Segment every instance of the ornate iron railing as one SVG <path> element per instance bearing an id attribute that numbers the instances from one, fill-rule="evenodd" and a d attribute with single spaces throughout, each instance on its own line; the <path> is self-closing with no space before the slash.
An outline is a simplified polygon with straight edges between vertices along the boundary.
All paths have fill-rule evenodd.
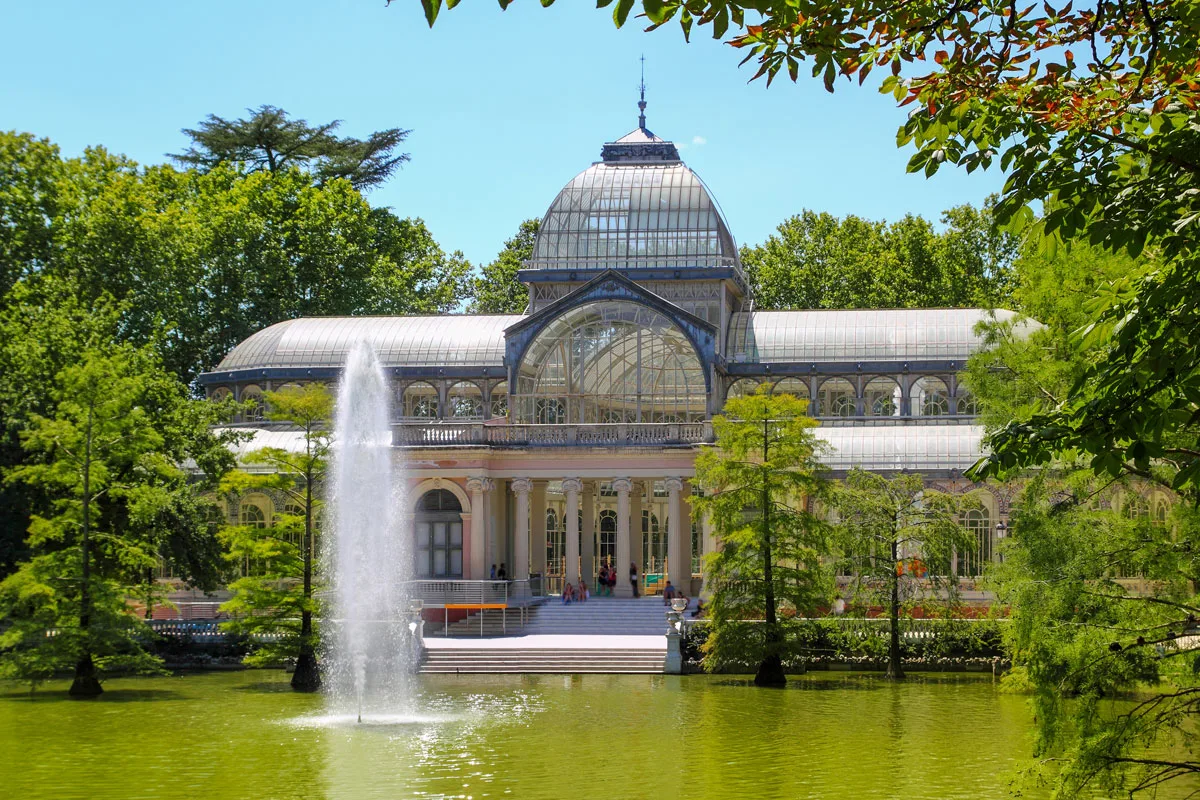
<path id="1" fill-rule="evenodd" d="M 500 425 L 448 420 L 432 420 L 422 423 L 407 421 L 393 424 L 393 445 L 403 447 L 427 447 L 469 445 L 500 447 L 611 446 L 637 446 L 688 445 L 711 442 L 713 437 L 711 423 L 707 421 L 683 423 L 615 423 L 546 425 L 532 424 Z"/>

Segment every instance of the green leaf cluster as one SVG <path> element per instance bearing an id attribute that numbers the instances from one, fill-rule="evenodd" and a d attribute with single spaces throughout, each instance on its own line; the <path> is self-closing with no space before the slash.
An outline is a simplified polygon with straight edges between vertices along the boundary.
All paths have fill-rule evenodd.
<path id="1" fill-rule="evenodd" d="M 923 217 L 908 215 L 891 225 L 850 215 L 843 218 L 807 210 L 784 221 L 763 244 L 742 248 L 741 255 L 758 309 L 835 308 L 996 307 L 1010 303 L 1012 262 L 1017 252 L 1017 237 L 996 230 L 990 203 L 979 210 L 967 205 L 953 208 L 943 214 L 944 231 L 939 232 Z"/>

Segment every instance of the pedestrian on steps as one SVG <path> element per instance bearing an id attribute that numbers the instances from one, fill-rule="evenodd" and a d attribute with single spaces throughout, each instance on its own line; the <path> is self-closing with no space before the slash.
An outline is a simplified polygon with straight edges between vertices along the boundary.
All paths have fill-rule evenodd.
<path id="1" fill-rule="evenodd" d="M 635 562 L 631 562 L 629 571 L 633 597 L 638 598 L 639 596 L 638 569 Z"/>

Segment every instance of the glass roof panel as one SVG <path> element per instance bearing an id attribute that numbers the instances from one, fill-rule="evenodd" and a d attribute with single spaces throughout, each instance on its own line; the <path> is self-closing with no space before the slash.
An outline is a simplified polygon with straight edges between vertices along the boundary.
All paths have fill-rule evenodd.
<path id="1" fill-rule="evenodd" d="M 215 371 L 276 368 L 341 367 L 352 344 L 364 339 L 370 342 L 383 366 L 502 366 L 504 353 L 504 329 L 523 318 L 518 315 L 444 315 L 446 316 L 300 318 L 279 323 L 256 333 L 241 343 L 221 362 Z"/>
<path id="2" fill-rule="evenodd" d="M 821 426 L 815 429 L 816 435 L 830 444 L 833 449 L 820 460 L 833 470 L 847 470 L 857 467 L 867 470 L 889 471 L 896 470 L 966 470 L 982 456 L 983 427 L 975 425 L 920 425 L 877 425 Z"/>
<path id="3" fill-rule="evenodd" d="M 976 325 L 993 313 L 983 309 L 887 309 L 883 310 L 813 310 L 737 312 L 732 315 L 727 343 L 727 359 L 733 363 L 796 363 L 931 360 L 964 360 L 982 347 L 982 338 L 974 332 Z M 1006 320 L 1016 315 L 1012 311 L 995 310 L 996 319 Z"/>
<path id="4" fill-rule="evenodd" d="M 596 163 L 570 181 L 554 200 L 542 221 L 528 269 L 600 269 L 714 267 L 739 265 L 736 244 L 720 211 L 700 177 L 679 161 Z"/>

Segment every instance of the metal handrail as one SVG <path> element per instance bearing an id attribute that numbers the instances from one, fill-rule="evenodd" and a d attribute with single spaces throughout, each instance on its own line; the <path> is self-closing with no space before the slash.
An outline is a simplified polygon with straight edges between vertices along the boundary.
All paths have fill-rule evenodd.
<path id="1" fill-rule="evenodd" d="M 711 421 L 664 423 L 603 423 L 543 425 L 539 424 L 486 424 L 481 421 L 431 420 L 427 422 L 403 421 L 392 424 L 393 446 L 467 445 L 515 446 L 614 445 L 684 445 L 711 442 L 713 437 Z"/>
<path id="2" fill-rule="evenodd" d="M 409 581 L 402 584 L 408 597 L 421 600 L 425 607 L 443 607 L 447 605 L 467 605 L 504 604 L 510 607 L 530 606 L 541 599 L 541 578 L 535 578 L 515 580 L 422 579 Z"/>

